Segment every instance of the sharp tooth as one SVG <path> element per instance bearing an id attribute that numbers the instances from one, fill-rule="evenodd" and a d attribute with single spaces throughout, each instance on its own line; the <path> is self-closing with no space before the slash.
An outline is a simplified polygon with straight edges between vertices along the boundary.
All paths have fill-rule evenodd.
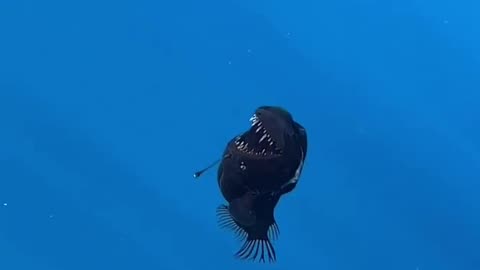
<path id="1" fill-rule="evenodd" d="M 273 144 L 273 142 L 270 142 L 271 147 Z"/>
<path id="2" fill-rule="evenodd" d="M 266 137 L 266 135 L 264 134 L 259 141 L 260 144 Z"/>
<path id="3" fill-rule="evenodd" d="M 256 129 L 256 133 L 258 133 L 262 128 L 263 127 L 259 127 Z"/>

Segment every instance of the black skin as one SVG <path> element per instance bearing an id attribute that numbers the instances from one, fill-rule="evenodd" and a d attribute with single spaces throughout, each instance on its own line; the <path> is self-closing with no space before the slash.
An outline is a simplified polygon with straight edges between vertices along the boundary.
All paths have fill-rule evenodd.
<path id="1" fill-rule="evenodd" d="M 299 123 L 295 122 L 289 113 L 279 107 L 264 106 L 257 108 L 256 113 L 262 121 L 274 139 L 282 144 L 283 154 L 279 156 L 263 158 L 249 155 L 237 150 L 235 143 L 235 138 L 230 140 L 223 154 L 224 158 L 221 163 L 218 170 L 218 182 L 224 198 L 228 201 L 243 195 L 248 191 L 255 190 L 264 193 L 272 192 L 282 195 L 291 191 L 296 187 L 296 182 L 284 186 L 293 176 L 300 162 L 305 160 L 307 153 L 307 137 L 305 129 Z M 242 136 L 247 136 L 253 132 L 254 128 L 243 133 Z M 242 164 L 246 166 L 246 170 L 242 170 Z"/>
<path id="2" fill-rule="evenodd" d="M 300 164 L 305 161 L 307 150 L 307 137 L 305 129 L 298 123 L 294 121 L 290 113 L 279 107 L 261 106 L 255 112 L 258 118 L 281 150 L 281 154 L 261 156 L 246 153 L 238 150 L 234 138 L 228 143 L 224 153 L 224 157 L 218 169 L 218 183 L 223 196 L 229 205 L 219 207 L 220 221 L 224 223 L 229 223 L 234 230 L 245 237 L 246 242 L 236 255 L 240 258 L 247 259 L 256 259 L 258 254 L 259 261 L 265 261 L 266 254 L 271 262 L 276 260 L 275 251 L 270 241 L 278 235 L 278 228 L 274 216 L 274 210 L 281 197 L 295 189 L 297 182 L 290 182 Z M 255 132 L 256 126 L 240 135 L 243 139 L 252 143 L 258 141 L 258 136 Z M 260 246 L 260 253 L 256 254 L 256 247 Z"/>

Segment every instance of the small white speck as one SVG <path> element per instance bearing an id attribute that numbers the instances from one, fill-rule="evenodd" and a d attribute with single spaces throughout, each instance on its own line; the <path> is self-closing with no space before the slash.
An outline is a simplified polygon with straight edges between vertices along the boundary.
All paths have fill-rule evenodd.
<path id="1" fill-rule="evenodd" d="M 228 65 L 231 65 L 233 63 L 230 61 L 228 61 Z"/>
<path id="2" fill-rule="evenodd" d="M 4 204 L 3 202 L 3 206 L 5 206 L 5 207 L 9 205 L 5 202 Z"/>
<path id="3" fill-rule="evenodd" d="M 55 215 L 51 214 L 49 216 L 50 219 L 54 218 L 54 216 Z"/>

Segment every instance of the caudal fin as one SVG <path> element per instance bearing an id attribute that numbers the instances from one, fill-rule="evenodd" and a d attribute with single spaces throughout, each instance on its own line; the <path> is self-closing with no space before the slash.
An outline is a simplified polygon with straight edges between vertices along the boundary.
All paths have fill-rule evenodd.
<path id="1" fill-rule="evenodd" d="M 256 261 L 262 262 L 266 262 L 266 255 L 268 255 L 268 259 L 270 263 L 276 262 L 276 254 L 275 249 L 268 237 L 263 239 L 247 239 L 243 245 L 240 249 L 235 255 L 237 258 L 242 259 Z"/>
<path id="2" fill-rule="evenodd" d="M 255 217 L 255 223 L 251 224 L 245 225 L 237 221 L 233 217 L 229 207 L 225 205 L 222 205 L 217 208 L 217 216 L 220 227 L 228 229 L 234 232 L 236 236 L 239 240 L 244 242 L 240 249 L 235 253 L 235 257 L 239 259 L 263 262 L 268 261 L 272 263 L 276 261 L 276 254 L 275 249 L 271 241 L 278 239 L 280 233 L 279 228 L 273 217 L 273 212 L 266 215 L 264 211 L 257 211 Z"/>

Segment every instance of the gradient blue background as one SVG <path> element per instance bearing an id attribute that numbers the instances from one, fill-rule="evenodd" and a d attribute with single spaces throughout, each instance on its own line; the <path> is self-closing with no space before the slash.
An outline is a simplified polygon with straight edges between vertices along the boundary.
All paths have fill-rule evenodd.
<path id="1" fill-rule="evenodd" d="M 0 270 L 211 269 L 446 270 L 480 270 L 480 254 L 480 2 L 472 0 L 426 1 L 299 1 L 178 0 L 172 1 L 54 1 L 0 0 Z M 218 228 L 214 209 L 223 201 L 217 189 L 215 169 L 196 182 L 191 174 L 219 157 L 227 140 L 246 128 L 253 110 L 260 105 L 284 105 L 308 130 L 310 150 L 302 178 L 296 191 L 283 198 L 275 213 L 282 233 L 276 247 L 279 261 L 274 265 L 260 265 L 236 261 L 231 255 L 240 247 L 231 234 Z"/>

